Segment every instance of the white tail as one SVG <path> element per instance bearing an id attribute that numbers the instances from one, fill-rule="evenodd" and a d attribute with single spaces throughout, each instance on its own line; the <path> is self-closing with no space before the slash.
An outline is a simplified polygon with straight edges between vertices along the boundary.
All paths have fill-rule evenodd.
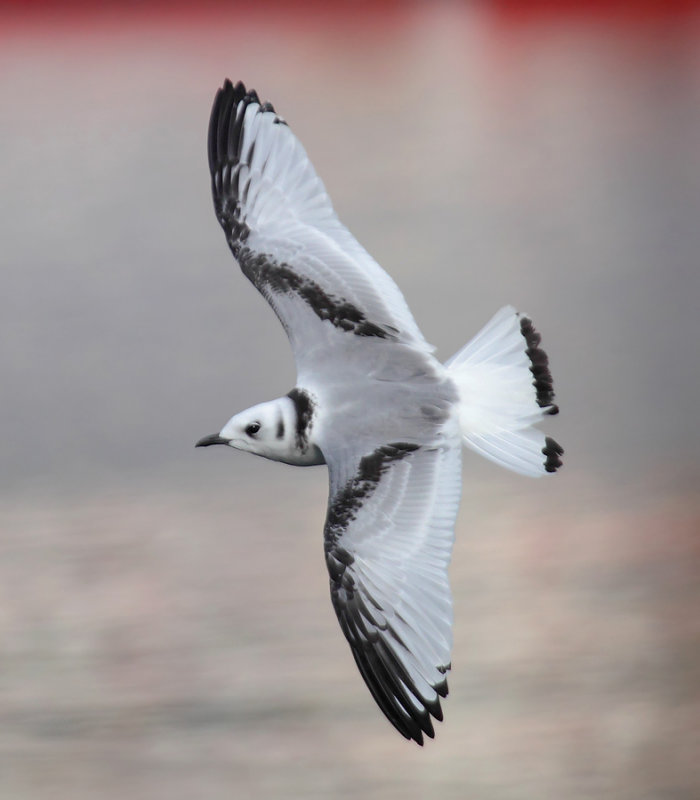
<path id="1" fill-rule="evenodd" d="M 460 393 L 460 421 L 464 443 L 478 453 L 503 466 L 522 474 L 535 477 L 554 472 L 560 467 L 563 450 L 556 442 L 533 426 L 547 415 L 558 414 L 558 407 L 553 403 L 554 391 L 546 353 L 539 347 L 540 337 L 528 317 L 518 312 L 510 305 L 498 311 L 482 330 L 445 364 Z"/>

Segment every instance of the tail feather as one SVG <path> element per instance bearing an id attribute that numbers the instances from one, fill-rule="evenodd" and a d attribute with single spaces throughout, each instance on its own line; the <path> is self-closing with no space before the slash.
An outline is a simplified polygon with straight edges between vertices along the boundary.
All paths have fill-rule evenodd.
<path id="1" fill-rule="evenodd" d="M 555 441 L 533 426 L 546 416 L 558 413 L 558 408 L 554 403 L 553 383 L 546 353 L 540 347 L 541 340 L 530 319 L 508 305 L 496 313 L 483 329 L 445 364 L 460 393 L 460 421 L 464 443 L 475 451 L 501 465 L 525 475 L 538 476 L 556 471 L 561 465 L 563 450 Z"/>

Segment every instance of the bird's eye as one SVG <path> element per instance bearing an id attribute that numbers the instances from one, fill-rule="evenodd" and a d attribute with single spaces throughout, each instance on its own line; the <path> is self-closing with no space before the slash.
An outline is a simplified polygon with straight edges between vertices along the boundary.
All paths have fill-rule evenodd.
<path id="1" fill-rule="evenodd" d="M 254 437 L 259 431 L 261 426 L 259 422 L 253 422 L 246 427 L 245 431 L 248 436 Z"/>

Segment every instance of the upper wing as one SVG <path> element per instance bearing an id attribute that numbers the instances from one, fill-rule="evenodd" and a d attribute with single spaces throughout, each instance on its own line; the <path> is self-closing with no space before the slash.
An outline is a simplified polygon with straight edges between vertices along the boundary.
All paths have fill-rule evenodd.
<path id="1" fill-rule="evenodd" d="M 404 736 L 423 744 L 423 734 L 434 735 L 431 717 L 442 720 L 439 698 L 447 695 L 446 674 L 450 667 L 452 640 L 452 606 L 447 570 L 450 561 L 461 486 L 461 447 L 458 437 L 428 446 L 398 442 L 381 446 L 352 464 L 329 461 L 331 488 L 325 531 L 325 549 L 334 608 L 364 680 L 384 714 Z"/>
<path id="2" fill-rule="evenodd" d="M 242 83 L 233 86 L 228 79 L 216 95 L 209 125 L 209 161 L 216 214 L 242 270 L 272 306 L 290 338 L 297 362 L 312 362 L 316 348 L 331 346 L 338 336 L 376 337 L 404 342 L 426 351 L 431 351 L 420 332 L 398 287 L 338 220 L 327 193 L 299 141 L 269 103 L 261 103 L 254 91 L 247 92 Z"/>

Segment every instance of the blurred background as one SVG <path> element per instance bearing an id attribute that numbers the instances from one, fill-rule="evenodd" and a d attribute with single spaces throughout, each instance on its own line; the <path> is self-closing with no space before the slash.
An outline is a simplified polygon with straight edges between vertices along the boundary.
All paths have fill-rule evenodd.
<path id="1" fill-rule="evenodd" d="M 82 3 L 20 2 L 0 5 L 0 429 L 0 798 L 356 798 L 539 800 L 545 797 L 691 800 L 700 796 L 700 264 L 700 18 L 691 2 L 355 2 L 351 3 Z M 235 266 L 212 211 L 205 140 L 213 95 L 225 77 L 243 80 L 276 106 L 302 140 L 346 224 L 398 282 L 427 338 L 446 359 L 506 302 L 532 315 L 550 358 L 561 412 L 546 428 L 566 448 L 565 467 L 554 479 L 528 481 L 465 452 L 464 491 L 451 576 L 455 600 L 455 650 L 444 722 L 423 750 L 403 740 L 384 720 L 362 682 L 330 606 L 322 548 L 327 482 L 325 469 L 295 469 L 220 448 L 194 450 L 195 440 L 219 429 L 235 411 L 286 392 L 294 383 L 293 359 L 280 324 Z"/>

